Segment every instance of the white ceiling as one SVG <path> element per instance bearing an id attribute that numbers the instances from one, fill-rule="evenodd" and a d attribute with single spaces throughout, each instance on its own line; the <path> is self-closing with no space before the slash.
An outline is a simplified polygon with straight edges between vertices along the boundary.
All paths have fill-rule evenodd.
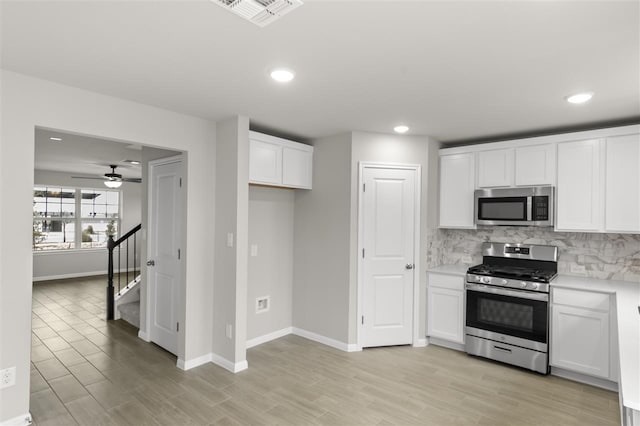
<path id="1" fill-rule="evenodd" d="M 108 165 L 117 165 L 116 172 L 127 178 L 141 178 L 141 166 L 128 163 L 124 160 L 141 161 L 141 151 L 140 146 L 77 135 L 64 133 L 37 128 L 35 132 L 35 156 L 34 161 L 36 170 L 46 170 L 69 173 L 74 175 L 101 176 L 112 171 Z M 52 141 L 49 137 L 60 137 L 62 141 Z"/>
<path id="2" fill-rule="evenodd" d="M 238 114 L 250 116 L 253 127 L 304 140 L 355 130 L 389 133 L 396 123 L 408 123 L 412 134 L 430 135 L 447 143 L 561 129 L 593 127 L 603 123 L 640 121 L 640 2 L 599 1 L 501 1 L 305 1 L 304 5 L 264 29 L 253 25 L 206 0 L 178 1 L 2 1 L 2 68 L 214 120 Z M 287 87 L 269 81 L 267 71 L 278 64 L 295 69 L 298 77 Z M 595 91 L 593 101 L 580 107 L 566 103 L 562 97 L 580 91 Z"/>

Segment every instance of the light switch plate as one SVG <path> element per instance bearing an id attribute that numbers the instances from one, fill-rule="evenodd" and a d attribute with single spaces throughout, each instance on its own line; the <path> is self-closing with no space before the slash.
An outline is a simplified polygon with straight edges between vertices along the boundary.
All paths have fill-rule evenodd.
<path id="1" fill-rule="evenodd" d="M 258 254 L 258 245 L 256 244 L 252 244 L 251 247 L 251 255 L 252 257 L 256 257 Z"/>
<path id="2" fill-rule="evenodd" d="M 227 247 L 232 248 L 233 246 L 234 241 L 234 237 L 233 233 L 227 233 L 227 243 L 226 241 Z"/>

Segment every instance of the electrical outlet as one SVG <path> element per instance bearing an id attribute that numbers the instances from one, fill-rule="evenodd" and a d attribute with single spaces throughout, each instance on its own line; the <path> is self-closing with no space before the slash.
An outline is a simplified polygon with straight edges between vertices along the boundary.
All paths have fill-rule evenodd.
<path id="1" fill-rule="evenodd" d="M 232 324 L 227 324 L 226 327 L 226 336 L 228 339 L 232 339 L 233 337 L 233 328 Z"/>
<path id="2" fill-rule="evenodd" d="M 270 296 L 263 296 L 265 297 L 260 297 L 256 299 L 256 313 L 261 313 L 266 312 L 269 310 L 270 306 Z"/>
<path id="3" fill-rule="evenodd" d="M 251 247 L 251 255 L 252 257 L 256 257 L 258 254 L 258 245 L 256 244 L 252 244 Z"/>
<path id="4" fill-rule="evenodd" d="M 0 389 L 8 387 L 15 385 L 16 375 L 16 367 L 11 367 L 6 369 L 0 370 Z"/>
<path id="5" fill-rule="evenodd" d="M 234 241 L 234 237 L 233 233 L 227 233 L 227 239 L 226 243 L 227 247 L 232 248 L 233 246 Z"/>

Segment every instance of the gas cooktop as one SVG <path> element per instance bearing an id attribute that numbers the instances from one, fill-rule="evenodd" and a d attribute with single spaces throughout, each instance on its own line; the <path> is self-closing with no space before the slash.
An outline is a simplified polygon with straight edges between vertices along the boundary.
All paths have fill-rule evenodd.
<path id="1" fill-rule="evenodd" d="M 557 275 L 556 271 L 537 269 L 525 267 L 484 264 L 479 264 L 468 269 L 468 273 L 477 275 L 490 276 L 509 279 L 521 280 L 544 283 L 549 283 Z"/>

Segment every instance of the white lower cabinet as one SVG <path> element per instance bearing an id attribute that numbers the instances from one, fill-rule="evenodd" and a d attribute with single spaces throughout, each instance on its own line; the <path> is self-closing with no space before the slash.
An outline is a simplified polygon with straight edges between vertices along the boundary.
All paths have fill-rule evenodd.
<path id="1" fill-rule="evenodd" d="M 574 372 L 609 380 L 616 381 L 617 375 L 612 365 L 612 352 L 614 348 L 611 329 L 610 295 L 605 293 L 560 288 L 552 290 L 551 345 L 550 349 L 551 353 L 550 364 L 554 367 L 559 367 Z"/>
<path id="2" fill-rule="evenodd" d="M 433 273 L 428 274 L 427 332 L 427 336 L 448 341 L 455 343 L 464 344 L 464 319 L 465 315 L 464 292 L 464 278 L 459 276 Z"/>

